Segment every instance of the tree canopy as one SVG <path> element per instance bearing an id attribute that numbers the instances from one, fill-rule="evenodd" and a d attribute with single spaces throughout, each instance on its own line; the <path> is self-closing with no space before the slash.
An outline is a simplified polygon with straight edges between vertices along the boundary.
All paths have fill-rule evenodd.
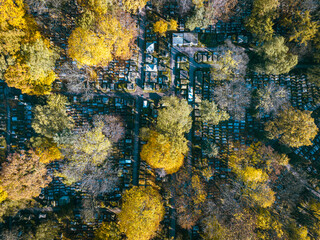
<path id="1" fill-rule="evenodd" d="M 222 110 L 219 110 L 217 106 L 214 102 L 210 102 L 207 100 L 205 100 L 201 102 L 200 107 L 199 106 L 202 121 L 207 123 L 215 125 L 219 124 L 220 121 L 224 121 L 229 119 L 229 116 L 227 112 Z"/>
<path id="2" fill-rule="evenodd" d="M 118 224 L 114 222 L 103 222 L 99 228 L 95 230 L 95 240 L 106 240 L 104 239 L 113 240 L 120 240 L 122 239 Z"/>
<path id="3" fill-rule="evenodd" d="M 275 194 L 270 185 L 270 180 L 274 176 L 279 175 L 282 168 L 288 163 L 288 157 L 282 154 L 277 154 L 272 148 L 266 147 L 260 143 L 256 143 L 258 144 L 253 144 L 245 150 L 240 150 L 230 155 L 229 160 L 229 164 L 233 171 L 236 175 L 239 180 L 243 182 L 245 187 L 242 188 L 242 193 L 247 196 L 256 204 L 261 207 L 265 208 L 271 206 L 275 200 Z"/>
<path id="4" fill-rule="evenodd" d="M 312 141 L 318 133 L 318 129 L 311 115 L 312 112 L 308 111 L 303 111 L 289 107 L 279 113 L 278 117 L 274 120 L 267 123 L 265 129 L 269 134 L 269 138 L 274 139 L 278 139 L 284 144 L 290 147 L 294 147 L 307 146 L 312 145 Z"/>
<path id="5" fill-rule="evenodd" d="M 148 240 L 154 237 L 156 232 L 159 228 L 160 223 L 163 219 L 164 215 L 164 209 L 162 201 L 161 196 L 156 190 L 151 187 L 136 187 L 136 186 L 126 191 L 123 197 L 122 209 L 118 216 L 119 222 L 120 231 L 124 233 L 129 240 L 135 240 L 138 235 L 140 240 Z"/>
<path id="6" fill-rule="evenodd" d="M 285 39 L 282 37 L 276 37 L 271 40 L 265 43 L 257 49 L 257 53 L 260 59 L 259 58 L 260 63 L 256 65 L 255 69 L 258 73 L 273 74 L 282 74 L 287 73 L 298 64 L 298 56 L 293 54 L 289 52 L 289 48 L 285 44 Z"/>
<path id="7" fill-rule="evenodd" d="M 19 200 L 30 199 L 37 196 L 41 193 L 41 189 L 47 186 L 51 179 L 47 174 L 47 170 L 45 165 L 39 161 L 39 158 L 34 151 L 31 150 L 27 152 L 23 151 L 20 153 L 17 152 L 9 155 L 6 162 L 2 163 L 2 168 L 0 174 L 1 186 L 4 191 L 7 192 L 7 198 L 10 200 Z"/>
<path id="8" fill-rule="evenodd" d="M 166 136 L 160 133 L 153 131 L 151 131 L 148 141 L 142 148 L 140 155 L 142 160 L 146 161 L 150 166 L 156 169 L 163 169 L 166 173 L 170 174 L 178 171 L 183 164 L 185 155 L 188 151 L 187 142 L 183 137 L 178 136 L 172 140 Z"/>
<path id="9" fill-rule="evenodd" d="M 96 66 L 105 65 L 116 57 L 124 59 L 131 57 L 131 47 L 136 35 L 136 27 L 128 13 L 122 12 L 118 9 L 113 14 L 110 10 L 101 14 L 97 9 L 93 9 L 94 12 L 86 11 L 92 14 L 82 16 L 87 18 L 81 20 L 79 25 L 72 33 L 68 40 L 69 47 L 68 48 L 68 53 L 71 58 L 77 61 L 79 65 Z M 126 1 L 128 4 L 133 1 Z"/>
<path id="10" fill-rule="evenodd" d="M 288 92 L 284 87 L 278 86 L 277 87 L 274 83 L 270 83 L 260 89 L 257 90 L 257 102 L 256 109 L 259 110 L 259 114 L 260 118 L 263 114 L 267 114 L 278 113 L 279 110 L 283 109 L 288 106 L 289 102 L 289 96 Z"/>
<path id="11" fill-rule="evenodd" d="M 68 103 L 67 99 L 64 95 L 54 94 L 48 96 L 47 104 L 43 106 L 39 105 L 34 108 L 34 118 L 32 122 L 32 126 L 36 133 L 40 134 L 47 138 L 51 139 L 57 134 L 61 133 L 65 130 L 73 128 L 73 119 L 67 114 L 67 110 L 66 106 Z"/>
<path id="12" fill-rule="evenodd" d="M 167 135 L 172 137 L 181 135 L 187 132 L 191 129 L 191 125 L 192 121 L 190 114 L 192 110 L 187 101 L 173 96 L 169 97 L 164 97 L 160 102 L 163 108 L 159 109 L 158 116 L 156 126 L 156 130 Z"/>

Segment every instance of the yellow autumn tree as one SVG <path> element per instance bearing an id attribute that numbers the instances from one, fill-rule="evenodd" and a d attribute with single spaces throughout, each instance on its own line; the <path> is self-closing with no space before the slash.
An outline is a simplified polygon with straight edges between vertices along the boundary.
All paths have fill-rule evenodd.
<path id="1" fill-rule="evenodd" d="M 157 22 L 155 22 L 153 26 L 154 32 L 161 34 L 159 35 L 164 35 L 165 31 L 166 33 L 168 29 L 168 23 L 162 19 L 158 20 Z"/>
<path id="2" fill-rule="evenodd" d="M 286 155 L 276 153 L 271 147 L 267 147 L 258 142 L 248 147 L 232 153 L 229 157 L 229 165 L 239 181 L 243 183 L 242 194 L 247 197 L 255 204 L 263 208 L 271 207 L 275 200 L 275 194 L 270 185 L 270 179 L 275 177 L 280 174 L 285 165 L 288 164 L 288 159 Z"/>
<path id="3" fill-rule="evenodd" d="M 24 5 L 24 1 L 22 0 L 1 0 L 0 3 L 0 17 L 1 15 L 0 22 L 0 29 L 5 31 L 11 29 L 15 28 L 22 29 L 25 27 L 26 23 L 24 18 L 25 12 Z"/>
<path id="4" fill-rule="evenodd" d="M 100 15 L 96 16 L 92 25 L 87 28 L 77 27 L 72 33 L 69 38 L 68 43 L 69 44 L 68 51 L 69 56 L 81 65 L 93 66 L 100 65 L 105 65 L 115 57 L 118 57 L 123 59 L 131 57 L 131 45 L 136 33 L 136 28 L 132 27 L 127 27 L 118 20 L 116 16 L 109 15 Z"/>
<path id="5" fill-rule="evenodd" d="M 44 137 L 37 137 L 31 139 L 32 143 L 32 145 L 35 149 L 35 153 L 40 157 L 39 161 L 46 164 L 56 160 L 59 160 L 63 158 L 63 156 L 56 143 L 51 139 Z"/>
<path id="6" fill-rule="evenodd" d="M 142 148 L 141 154 L 141 159 L 149 164 L 153 168 L 158 169 L 162 169 L 166 171 L 166 173 L 171 174 L 177 172 L 183 164 L 184 160 L 184 154 L 188 152 L 187 141 L 182 137 L 178 139 L 172 140 L 164 135 L 154 131 L 151 131 L 150 133 L 148 142 Z"/>
<path id="7" fill-rule="evenodd" d="M 7 193 L 3 188 L 2 186 L 1 188 L 1 181 L 0 184 L 0 203 L 6 200 L 8 195 Z"/>
<path id="8" fill-rule="evenodd" d="M 172 19 L 170 19 L 168 30 L 173 31 L 177 31 L 178 26 L 178 22 L 176 20 Z"/>
<path id="9" fill-rule="evenodd" d="M 290 147 L 295 147 L 308 146 L 312 145 L 312 141 L 318 133 L 318 128 L 310 114 L 313 112 L 307 111 L 302 111 L 291 107 L 286 109 L 279 113 L 278 117 L 274 120 L 267 123 L 265 129 L 268 133 L 270 139 L 279 139 L 281 143 L 282 143 Z"/>
<path id="10" fill-rule="evenodd" d="M 125 9 L 129 12 L 133 13 L 137 13 L 136 12 L 144 7 L 148 1 L 149 0 L 123 0 L 123 5 Z"/>
<path id="11" fill-rule="evenodd" d="M 68 53 L 71 58 L 75 60 L 81 65 L 85 65 L 92 66 L 102 64 L 106 64 L 112 60 L 111 49 L 112 51 L 112 45 L 105 44 L 104 38 L 100 37 L 95 33 L 88 29 L 84 29 L 78 26 L 72 33 L 69 38 L 68 43 L 69 47 L 68 48 Z"/>
<path id="12" fill-rule="evenodd" d="M 159 228 L 160 223 L 163 219 L 165 213 L 162 201 L 161 195 L 156 190 L 151 187 L 136 187 L 136 186 L 126 191 L 122 199 L 122 207 L 121 211 L 118 216 L 119 222 L 120 231 L 124 233 L 128 240 L 137 240 L 137 236 L 139 240 L 147 240 L 151 239 L 155 236 L 156 232 Z"/>

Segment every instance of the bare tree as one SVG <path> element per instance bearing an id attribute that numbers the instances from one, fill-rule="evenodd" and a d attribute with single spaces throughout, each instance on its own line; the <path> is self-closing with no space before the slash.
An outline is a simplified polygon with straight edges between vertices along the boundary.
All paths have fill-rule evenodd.
<path id="1" fill-rule="evenodd" d="M 16 228 L 12 229 L 14 230 L 6 230 L 2 231 L 2 233 L 0 235 L 1 239 L 4 240 L 15 240 L 19 239 L 19 230 Z"/>
<path id="2" fill-rule="evenodd" d="M 234 118 L 239 119 L 244 119 L 246 111 L 246 108 L 249 106 L 250 102 L 250 88 L 246 85 L 244 81 L 236 80 L 238 81 L 233 81 L 225 84 L 216 88 L 214 94 L 215 101 L 216 101 L 220 108 L 221 108 L 228 111 Z"/>
<path id="3" fill-rule="evenodd" d="M 81 188 L 94 196 L 99 196 L 97 195 L 109 193 L 113 191 L 114 187 L 116 187 L 118 183 L 118 170 L 114 168 L 113 164 L 109 161 L 106 162 L 106 163 L 101 166 L 96 166 L 92 164 L 88 164 L 81 180 Z"/>
<path id="4" fill-rule="evenodd" d="M 279 110 L 283 110 L 284 108 L 288 107 L 289 102 L 289 98 L 288 91 L 283 87 L 276 85 L 273 83 L 269 83 L 268 85 L 263 87 L 263 88 L 258 90 L 257 93 L 258 102 L 256 107 L 259 111 L 258 117 L 263 117 L 263 113 L 268 114 L 276 114 Z"/>
<path id="5" fill-rule="evenodd" d="M 179 13 L 183 16 L 184 15 L 190 11 L 192 7 L 192 0 L 177 0 L 178 5 L 179 9 Z"/>
<path id="6" fill-rule="evenodd" d="M 114 115 L 95 115 L 93 121 L 94 125 L 98 125 L 99 123 L 103 123 L 102 132 L 107 138 L 113 142 L 117 142 L 124 137 L 125 133 L 125 129 L 123 121 L 120 116 Z"/>
<path id="7" fill-rule="evenodd" d="M 244 48 L 235 45 L 229 40 L 227 40 L 224 45 L 219 46 L 216 50 L 219 54 L 219 58 L 213 63 L 211 71 L 215 80 L 228 80 L 241 79 L 246 73 L 247 65 L 249 61 L 249 57 L 246 53 Z"/>
<path id="8" fill-rule="evenodd" d="M 69 92 L 75 94 L 80 94 L 84 100 L 92 99 L 96 91 L 95 86 L 96 86 L 95 75 L 92 69 L 87 68 L 83 68 L 79 69 L 76 65 L 69 62 L 66 62 L 61 66 L 59 74 L 59 78 L 66 84 L 67 90 Z"/>

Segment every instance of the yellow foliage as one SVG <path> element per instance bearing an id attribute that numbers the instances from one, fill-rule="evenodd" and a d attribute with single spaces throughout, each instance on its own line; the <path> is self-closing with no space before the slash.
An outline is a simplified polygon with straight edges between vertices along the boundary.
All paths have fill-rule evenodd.
<path id="1" fill-rule="evenodd" d="M 6 191 L 4 191 L 4 190 L 0 185 L 0 203 L 6 200 L 8 195 Z M 1 181 L 0 183 L 1 185 Z"/>
<path id="2" fill-rule="evenodd" d="M 111 49 L 112 51 L 112 45 L 106 44 L 104 38 L 98 36 L 97 34 L 90 30 L 79 27 L 72 32 L 69 38 L 68 43 L 69 44 L 68 51 L 69 56 L 73 59 L 77 61 L 80 65 L 84 65 L 93 66 L 101 64 L 106 64 L 112 60 Z"/>
<path id="3" fill-rule="evenodd" d="M 91 26 L 92 30 L 88 28 L 77 27 L 72 33 L 68 41 L 69 46 L 68 51 L 69 56 L 81 65 L 93 66 L 100 65 L 105 65 L 112 60 L 114 56 L 124 59 L 131 57 L 131 43 L 135 35 L 135 28 L 131 27 L 127 28 L 121 24 L 119 20 L 115 17 L 110 15 L 100 15 L 96 17 L 95 26 Z"/>
<path id="4" fill-rule="evenodd" d="M 124 7 L 128 12 L 135 13 L 140 9 L 141 9 L 145 6 L 148 1 L 149 0 L 123 0 L 123 3 Z"/>
<path id="5" fill-rule="evenodd" d="M 44 137 L 42 144 L 42 145 L 37 148 L 36 149 L 36 154 L 40 157 L 39 161 L 46 164 L 56 160 L 59 160 L 63 158 L 63 156 L 58 148 L 56 143 L 45 138 Z"/>
<path id="6" fill-rule="evenodd" d="M 279 238 L 281 238 L 282 237 L 284 233 L 282 229 L 283 225 L 280 223 L 278 219 L 271 214 L 269 210 L 265 209 L 260 209 L 259 213 L 257 216 L 256 227 L 258 231 L 259 234 L 257 235 L 263 239 L 270 239 L 271 236 L 268 236 L 268 230 L 269 232 L 275 232 L 275 235 Z"/>
<path id="7" fill-rule="evenodd" d="M 21 42 L 25 35 L 25 33 L 23 30 L 19 29 L 11 29 L 13 30 L 1 31 L 0 32 L 0 42 L 1 40 L 2 44 L 0 44 L 0 52 L 6 55 L 13 55 L 17 53 L 20 49 L 20 46 Z"/>
<path id="8" fill-rule="evenodd" d="M 43 73 L 38 76 L 34 76 L 39 78 L 37 79 L 32 79 L 29 73 L 29 67 L 25 64 L 16 63 L 15 65 L 9 66 L 4 76 L 7 83 L 9 87 L 14 87 L 19 89 L 25 94 L 36 95 L 40 95 L 49 94 L 51 90 L 51 85 L 53 81 L 55 81 L 56 77 L 55 72 L 51 71 L 47 73 Z"/>
<path id="9" fill-rule="evenodd" d="M 256 186 L 256 188 L 249 188 L 243 191 L 246 193 L 250 196 L 250 197 L 255 203 L 263 208 L 266 208 L 271 207 L 275 200 L 275 193 L 270 187 L 265 184 L 261 184 L 263 185 Z"/>
<path id="10" fill-rule="evenodd" d="M 253 184 L 267 181 L 268 177 L 268 176 L 264 171 L 263 173 L 262 169 L 258 169 L 248 166 L 243 169 L 242 175 L 242 179 L 243 181 L 249 183 L 247 182 L 253 183 Z"/>
<path id="11" fill-rule="evenodd" d="M 24 5 L 24 1 L 22 0 L 0 0 L 0 17 L 1 15 L 0 22 L 0 29 L 5 31 L 14 28 L 23 29 L 26 25 L 25 19 L 24 18 L 25 12 Z"/>
<path id="12" fill-rule="evenodd" d="M 151 187 L 136 187 L 136 186 L 126 191 L 123 197 L 122 211 L 118 215 L 120 231 L 126 234 L 128 240 L 137 240 L 137 236 L 139 240 L 148 240 L 154 237 L 156 232 L 159 228 L 160 223 L 164 216 L 165 211 L 163 205 L 161 196 L 156 190 Z"/>
<path id="13" fill-rule="evenodd" d="M 173 31 L 177 31 L 178 25 L 177 21 L 173 19 L 170 19 L 169 25 L 169 29 L 167 30 Z"/>
<path id="14" fill-rule="evenodd" d="M 193 201 L 195 205 L 197 205 L 204 202 L 206 200 L 207 194 L 203 187 L 203 186 L 198 175 L 193 175 L 191 180 L 191 184 L 193 189 L 195 192 L 195 194 L 193 196 Z"/>
<path id="15" fill-rule="evenodd" d="M 312 145 L 312 141 L 318 133 L 318 128 L 310 114 L 313 112 L 307 111 L 302 111 L 291 107 L 279 113 L 277 119 L 267 123 L 265 129 L 269 134 L 269 138 L 274 139 L 279 138 L 280 141 L 290 147 L 295 147 L 308 146 Z"/>
<path id="16" fill-rule="evenodd" d="M 155 23 L 154 22 L 153 29 L 154 27 L 154 32 L 159 33 L 161 35 L 163 35 L 168 29 L 168 23 L 162 19 L 160 19 L 160 20 Z"/>
<path id="17" fill-rule="evenodd" d="M 171 174 L 177 172 L 183 164 L 184 160 L 184 155 L 187 149 L 187 143 L 182 143 L 181 149 L 176 149 L 172 141 L 167 137 L 154 131 L 152 131 L 149 138 L 148 143 L 143 146 L 141 153 L 141 159 L 149 164 L 153 168 L 165 169 L 166 173 Z"/>

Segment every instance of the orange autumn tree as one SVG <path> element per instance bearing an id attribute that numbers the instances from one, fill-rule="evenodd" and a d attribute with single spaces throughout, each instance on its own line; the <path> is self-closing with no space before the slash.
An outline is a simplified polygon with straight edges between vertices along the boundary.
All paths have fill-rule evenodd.
<path id="1" fill-rule="evenodd" d="M 136 240 L 138 235 L 138 240 L 147 240 L 152 239 L 155 235 L 157 230 L 159 229 L 160 223 L 163 219 L 165 211 L 163 205 L 161 196 L 158 191 L 150 187 L 136 187 L 136 186 L 126 191 L 122 199 L 123 202 L 121 211 L 118 216 L 119 222 L 120 231 L 126 234 L 127 240 Z"/>
<path id="2" fill-rule="evenodd" d="M 37 196 L 41 193 L 41 189 L 47 186 L 52 179 L 47 175 L 47 170 L 45 165 L 39 161 L 39 157 L 34 151 L 30 150 L 29 152 L 23 151 L 14 153 L 9 155 L 6 162 L 2 163 L 2 168 L 0 174 L 0 186 L 7 194 L 7 199 L 15 201 L 20 200 L 30 199 Z"/>

